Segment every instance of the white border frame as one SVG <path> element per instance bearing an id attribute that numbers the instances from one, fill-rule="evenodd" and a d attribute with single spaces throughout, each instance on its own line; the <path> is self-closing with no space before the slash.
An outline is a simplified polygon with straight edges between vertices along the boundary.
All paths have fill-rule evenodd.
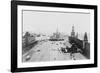
<path id="1" fill-rule="evenodd" d="M 71 65 L 86 64 L 94 64 L 94 10 L 92 9 L 84 9 L 70 8 L 63 8 L 53 7 L 49 7 L 35 6 L 28 6 L 18 5 L 18 13 L 17 11 L 18 15 L 17 13 L 18 19 L 17 17 L 18 22 L 18 26 L 17 33 L 18 31 L 17 36 L 18 40 L 17 44 L 18 44 L 17 48 L 18 46 L 17 50 L 18 48 L 17 53 L 17 64 L 18 68 L 33 67 L 37 67 L 50 66 L 54 66 L 67 65 Z M 22 20 L 21 16 L 22 17 L 21 13 L 22 15 L 22 10 L 38 10 L 53 11 L 59 11 L 70 12 L 68 11 L 73 12 L 81 12 L 90 13 L 90 22 L 91 20 L 90 25 L 91 23 L 90 30 L 90 59 L 88 60 L 75 60 L 77 61 L 70 60 L 66 62 L 64 61 L 56 61 L 52 62 L 54 61 L 44 62 L 31 62 L 27 63 L 29 62 L 24 62 L 23 64 L 22 59 L 22 22 L 21 18 Z"/>

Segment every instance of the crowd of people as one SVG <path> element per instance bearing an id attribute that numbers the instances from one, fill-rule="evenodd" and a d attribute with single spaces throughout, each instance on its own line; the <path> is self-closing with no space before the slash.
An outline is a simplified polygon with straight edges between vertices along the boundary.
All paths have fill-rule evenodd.
<path id="1" fill-rule="evenodd" d="M 67 45 L 66 48 L 62 48 L 61 46 L 61 49 L 62 53 L 70 53 L 71 58 L 75 60 L 74 54 L 77 53 L 77 49 L 78 49 L 76 44 L 74 43 L 71 44 L 73 45 L 69 48 Z M 67 50 L 67 51 L 66 52 L 66 50 Z"/>

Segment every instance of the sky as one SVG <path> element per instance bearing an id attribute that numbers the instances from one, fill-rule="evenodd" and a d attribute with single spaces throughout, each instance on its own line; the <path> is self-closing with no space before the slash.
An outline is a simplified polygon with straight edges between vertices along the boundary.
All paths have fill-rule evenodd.
<path id="1" fill-rule="evenodd" d="M 88 13 L 89 14 L 79 13 L 73 13 L 67 12 L 69 13 L 65 12 L 67 13 L 59 12 L 53 12 L 37 11 L 23 11 L 23 32 L 30 31 L 28 32 L 39 33 L 44 33 L 49 34 L 57 31 L 56 30 L 58 27 L 58 31 L 62 33 L 62 32 L 66 34 L 70 34 L 72 30 L 72 29 L 73 24 L 75 28 L 75 32 L 82 33 L 86 33 L 84 32 L 90 33 L 90 14 Z"/>

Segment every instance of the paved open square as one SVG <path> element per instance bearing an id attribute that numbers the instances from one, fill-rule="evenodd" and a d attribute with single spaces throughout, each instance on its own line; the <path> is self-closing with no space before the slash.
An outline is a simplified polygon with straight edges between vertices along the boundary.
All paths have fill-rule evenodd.
<path id="1" fill-rule="evenodd" d="M 61 47 L 66 47 L 63 45 L 64 41 L 42 41 L 38 43 L 39 44 L 34 47 L 29 51 L 25 54 L 23 56 L 23 61 L 26 62 L 36 62 L 40 61 L 38 62 L 43 61 L 55 61 L 58 60 L 56 61 L 65 60 L 75 60 L 86 59 L 85 56 L 84 56 L 80 53 L 74 53 L 74 57 L 70 56 L 70 53 L 63 53 L 61 50 Z M 69 46 L 71 45 L 68 41 L 66 45 Z M 67 50 L 65 51 L 67 52 Z"/>

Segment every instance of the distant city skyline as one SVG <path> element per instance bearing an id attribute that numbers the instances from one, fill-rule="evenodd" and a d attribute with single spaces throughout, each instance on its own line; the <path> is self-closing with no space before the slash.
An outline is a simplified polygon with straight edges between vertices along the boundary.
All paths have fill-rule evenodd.
<path id="1" fill-rule="evenodd" d="M 28 32 L 39 33 L 51 34 L 57 31 L 56 30 L 57 28 L 59 32 L 67 34 L 70 34 L 72 30 L 72 26 L 74 25 L 75 30 L 76 34 L 78 32 L 80 34 L 84 34 L 86 31 L 89 35 L 90 31 L 90 14 L 76 13 L 64 13 L 50 12 L 46 12 L 30 11 L 23 11 L 23 32 L 30 31 Z"/>

